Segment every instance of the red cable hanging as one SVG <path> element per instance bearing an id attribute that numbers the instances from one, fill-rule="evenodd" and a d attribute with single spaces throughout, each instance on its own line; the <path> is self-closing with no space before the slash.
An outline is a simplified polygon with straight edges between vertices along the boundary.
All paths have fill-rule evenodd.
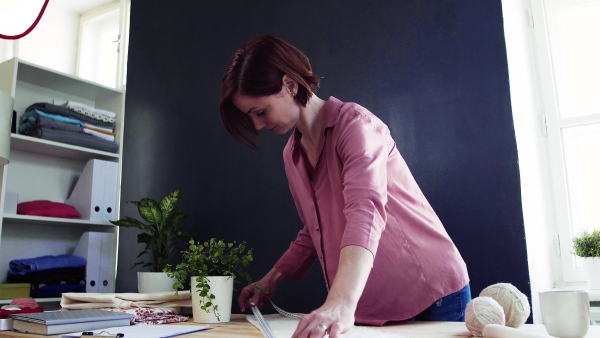
<path id="1" fill-rule="evenodd" d="M 24 32 L 20 34 L 16 35 L 8 35 L 0 34 L 0 38 L 3 39 L 13 40 L 22 38 L 23 37 L 30 33 L 36 26 L 42 17 L 45 10 L 49 2 L 49 0 L 45 0 L 40 12 L 32 25 Z"/>

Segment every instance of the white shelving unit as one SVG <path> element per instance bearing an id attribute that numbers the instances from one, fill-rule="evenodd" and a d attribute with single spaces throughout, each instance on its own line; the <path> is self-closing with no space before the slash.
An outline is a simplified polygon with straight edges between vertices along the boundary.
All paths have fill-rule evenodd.
<path id="1" fill-rule="evenodd" d="M 15 98 L 14 108 L 17 112 L 17 121 L 32 103 L 73 100 L 97 108 L 117 113 L 115 124 L 116 142 L 119 148 L 117 154 L 11 133 L 11 144 L 10 163 L 0 170 L 0 283 L 6 282 L 10 261 L 16 259 L 31 258 L 44 255 L 72 254 L 82 234 L 86 231 L 110 232 L 115 235 L 114 247 L 118 249 L 118 228 L 108 222 L 48 217 L 38 217 L 4 213 L 5 196 L 7 192 L 17 192 L 19 202 L 35 200 L 47 200 L 64 203 L 72 191 L 88 160 L 97 159 L 118 162 L 118 171 L 115 219 L 119 218 L 121 170 L 122 166 L 122 148 L 125 96 L 124 92 L 16 59 L 0 63 L 0 89 L 11 94 Z M 114 293 L 117 256 L 116 250 L 111 259 L 113 273 L 109 282 Z M 37 303 L 56 302 L 61 299 L 51 298 L 39 298 Z M 0 300 L 0 305 L 7 302 L 11 300 Z"/>

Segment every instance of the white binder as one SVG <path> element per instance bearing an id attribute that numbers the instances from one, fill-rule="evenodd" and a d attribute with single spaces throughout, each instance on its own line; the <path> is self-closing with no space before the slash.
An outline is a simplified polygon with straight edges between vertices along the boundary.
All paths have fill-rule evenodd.
<path id="1" fill-rule="evenodd" d="M 101 221 L 112 221 L 116 220 L 117 181 L 118 167 L 118 162 L 110 162 L 106 161 L 105 164 L 104 194 L 103 200 Z"/>
<path id="2" fill-rule="evenodd" d="M 114 265 L 113 257 L 115 252 L 114 243 L 114 235 L 110 233 L 94 232 L 84 232 L 79 241 L 72 255 L 86 259 L 86 292 L 90 293 L 107 292 L 111 293 L 114 292 L 114 286 L 112 273 Z"/>
<path id="3" fill-rule="evenodd" d="M 105 293 L 114 293 L 115 291 L 114 278 L 115 268 L 115 261 L 116 259 L 115 254 L 116 250 L 115 245 L 115 240 L 113 234 L 109 233 L 99 233 L 101 236 L 101 251 L 100 260 L 99 279 L 98 292 Z"/>
<path id="4" fill-rule="evenodd" d="M 115 220 L 118 163 L 96 159 L 93 159 L 88 161 L 72 192 L 65 203 L 74 206 L 81 215 L 82 219 L 101 221 Z"/>

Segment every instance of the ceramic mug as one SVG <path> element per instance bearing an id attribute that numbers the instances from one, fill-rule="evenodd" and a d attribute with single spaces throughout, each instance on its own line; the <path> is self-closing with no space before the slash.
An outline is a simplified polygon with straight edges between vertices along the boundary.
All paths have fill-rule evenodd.
<path id="1" fill-rule="evenodd" d="M 539 293 L 540 304 L 543 322 L 548 333 L 552 336 L 564 338 L 581 338 L 586 335 L 590 324 L 590 305 L 588 292 L 583 290 L 552 290 Z"/>

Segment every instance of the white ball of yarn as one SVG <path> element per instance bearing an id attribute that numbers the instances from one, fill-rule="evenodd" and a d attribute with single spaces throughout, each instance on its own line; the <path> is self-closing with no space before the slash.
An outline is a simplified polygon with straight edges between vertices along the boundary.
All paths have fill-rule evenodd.
<path id="1" fill-rule="evenodd" d="M 465 312 L 465 323 L 468 330 L 476 336 L 482 336 L 482 332 L 485 325 L 492 324 L 505 325 L 505 314 L 499 303 L 490 297 L 477 297 L 468 302 Z"/>
<path id="2" fill-rule="evenodd" d="M 505 325 L 510 327 L 517 328 L 524 324 L 527 319 L 530 315 L 530 305 L 526 295 L 519 291 L 516 287 L 509 283 L 498 283 L 485 288 L 480 294 L 480 296 L 485 296 L 490 297 L 497 301 L 504 310 L 506 322 Z"/>

